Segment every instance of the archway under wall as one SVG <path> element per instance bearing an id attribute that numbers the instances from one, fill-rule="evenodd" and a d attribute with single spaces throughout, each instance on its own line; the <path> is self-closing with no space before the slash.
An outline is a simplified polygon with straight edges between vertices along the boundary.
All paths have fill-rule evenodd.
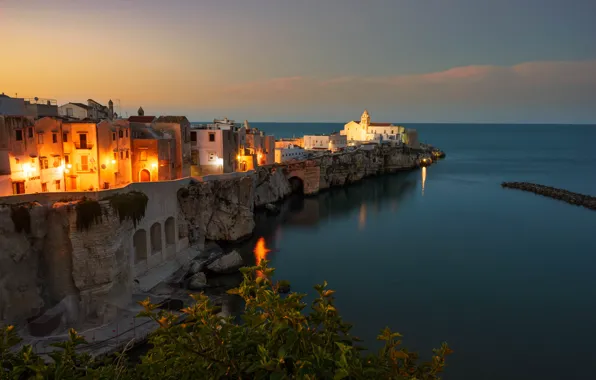
<path id="1" fill-rule="evenodd" d="M 176 243 L 175 226 L 175 220 L 173 217 L 169 217 L 165 222 L 165 229 L 166 245 L 171 245 Z"/>
<path id="2" fill-rule="evenodd" d="M 139 173 L 139 181 L 142 182 L 150 182 L 151 180 L 151 173 L 146 169 L 142 169 Z"/>
<path id="3" fill-rule="evenodd" d="M 158 253 L 158 252 L 162 251 L 162 243 L 161 224 L 156 222 L 152 225 L 150 230 L 151 246 L 151 253 L 154 254 Z"/>
<path id="4" fill-rule="evenodd" d="M 135 255 L 134 260 L 135 264 L 136 264 L 147 259 L 147 237 L 145 229 L 138 229 L 133 236 L 133 241 L 134 253 Z"/>

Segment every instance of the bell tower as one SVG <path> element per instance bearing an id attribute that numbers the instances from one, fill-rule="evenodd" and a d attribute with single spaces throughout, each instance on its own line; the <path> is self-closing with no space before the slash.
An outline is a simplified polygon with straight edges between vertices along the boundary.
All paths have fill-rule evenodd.
<path id="1" fill-rule="evenodd" d="M 369 114 L 367 110 L 364 110 L 364 111 L 361 117 L 360 125 L 363 129 L 367 131 L 370 124 L 370 118 Z"/>

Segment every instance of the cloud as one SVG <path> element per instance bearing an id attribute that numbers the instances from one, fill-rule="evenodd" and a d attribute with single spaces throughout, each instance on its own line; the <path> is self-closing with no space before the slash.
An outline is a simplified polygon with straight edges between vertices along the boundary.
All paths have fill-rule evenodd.
<path id="1" fill-rule="evenodd" d="M 223 92 L 229 101 L 247 101 L 253 104 L 293 104 L 300 106 L 322 104 L 334 105 L 341 104 L 360 107 L 364 104 L 394 105 L 406 105 L 411 104 L 431 106 L 437 104 L 446 105 L 453 104 L 536 105 L 586 104 L 596 99 L 596 60 L 592 61 L 558 62 L 529 62 L 510 66 L 474 65 L 450 68 L 442 71 L 419 74 L 370 77 L 346 76 L 331 78 L 317 78 L 302 76 L 294 76 L 269 79 L 227 87 Z"/>

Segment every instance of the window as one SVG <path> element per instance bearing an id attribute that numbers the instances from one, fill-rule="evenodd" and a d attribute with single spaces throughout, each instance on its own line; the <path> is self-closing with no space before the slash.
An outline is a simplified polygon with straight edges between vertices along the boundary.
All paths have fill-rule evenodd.
<path id="1" fill-rule="evenodd" d="M 40 158 L 40 169 L 48 169 L 48 159 L 44 158 Z"/>
<path id="2" fill-rule="evenodd" d="M 24 194 L 25 192 L 25 183 L 23 182 L 13 182 L 13 193 L 14 195 L 19 194 Z"/>
<path id="3" fill-rule="evenodd" d="M 23 139 L 23 131 L 21 130 L 15 130 L 15 137 L 16 141 L 22 141 Z M 17 194 L 21 194 L 19 193 L 14 193 Z"/>
<path id="4" fill-rule="evenodd" d="M 198 151 L 194 150 L 192 150 L 191 153 L 191 164 L 194 165 L 198 165 Z"/>
<path id="5" fill-rule="evenodd" d="M 54 156 L 53 163 L 53 167 L 56 168 L 60 166 L 61 162 L 61 160 L 59 156 L 55 157 Z"/>
<path id="6" fill-rule="evenodd" d="M 128 138 L 129 136 L 129 132 L 127 128 L 125 131 L 125 137 Z"/>
<path id="7" fill-rule="evenodd" d="M 209 133 L 209 141 L 211 142 L 215 142 L 215 133 Z"/>
<path id="8" fill-rule="evenodd" d="M 48 192 L 47 183 L 42 183 L 42 192 Z"/>
<path id="9" fill-rule="evenodd" d="M 38 133 L 38 144 L 43 144 L 43 133 Z"/>
<path id="10" fill-rule="evenodd" d="M 126 159 L 129 159 L 129 151 L 127 148 L 126 153 Z"/>
<path id="11" fill-rule="evenodd" d="M 116 133 L 114 132 L 113 131 L 112 136 L 113 141 L 117 140 L 116 139 Z"/>
<path id="12" fill-rule="evenodd" d="M 57 135 L 56 133 L 52 133 L 52 143 L 56 143 L 58 142 L 57 139 Z"/>
<path id="13" fill-rule="evenodd" d="M 196 142 L 197 140 L 197 133 L 194 131 L 192 131 L 190 135 L 190 141 L 192 142 Z"/>
<path id="14" fill-rule="evenodd" d="M 60 190 L 61 186 L 61 181 L 59 180 L 55 180 L 55 186 L 56 190 Z"/>
<path id="15" fill-rule="evenodd" d="M 119 130 L 119 138 L 123 138 L 124 134 L 123 136 L 123 131 L 121 130 Z"/>
<path id="16" fill-rule="evenodd" d="M 85 133 L 80 133 L 79 136 L 80 144 L 80 148 L 83 149 L 87 149 L 87 134 Z"/>
<path id="17" fill-rule="evenodd" d="M 216 154 L 212 152 L 211 151 L 208 155 L 208 160 L 210 161 L 214 161 L 216 158 Z"/>
<path id="18" fill-rule="evenodd" d="M 147 150 L 141 150 L 140 153 L 140 161 L 147 161 Z"/>
<path id="19" fill-rule="evenodd" d="M 124 151 L 121 151 L 120 154 L 120 159 L 124 159 Z"/>
<path id="20" fill-rule="evenodd" d="M 28 128 L 28 138 L 33 138 L 33 128 Z"/>
<path id="21" fill-rule="evenodd" d="M 114 152 L 113 155 L 113 159 L 116 160 L 117 160 L 118 156 L 117 157 L 117 152 Z"/>
<path id="22" fill-rule="evenodd" d="M 70 155 L 66 155 L 65 154 L 64 159 L 66 165 L 70 163 L 69 156 Z"/>
<path id="23" fill-rule="evenodd" d="M 68 134 L 67 132 L 63 132 L 63 142 L 68 142 Z"/>
<path id="24" fill-rule="evenodd" d="M 89 170 L 88 161 L 88 156 L 84 155 L 85 156 L 81 156 L 81 171 L 87 171 Z"/>

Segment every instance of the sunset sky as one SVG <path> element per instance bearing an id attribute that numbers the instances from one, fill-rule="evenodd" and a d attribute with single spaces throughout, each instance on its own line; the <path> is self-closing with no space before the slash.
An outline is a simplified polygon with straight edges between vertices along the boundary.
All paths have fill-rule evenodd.
<path id="1" fill-rule="evenodd" d="M 60 103 L 86 101 L 89 97 L 106 104 L 108 99 L 119 100 L 123 111 L 132 115 L 141 104 L 148 114 L 181 114 L 196 122 L 222 116 L 257 121 L 345 121 L 357 118 L 366 107 L 376 121 L 413 122 L 509 122 L 596 123 L 596 0 L 161 0 L 0 0 L 0 91 L 12 96 L 54 98 Z"/>

